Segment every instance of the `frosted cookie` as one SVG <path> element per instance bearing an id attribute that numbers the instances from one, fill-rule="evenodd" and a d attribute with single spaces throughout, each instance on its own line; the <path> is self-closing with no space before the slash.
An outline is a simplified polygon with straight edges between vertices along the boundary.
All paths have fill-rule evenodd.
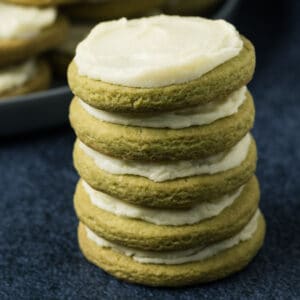
<path id="1" fill-rule="evenodd" d="M 230 194 L 224 195 L 218 199 L 214 199 L 194 206 L 187 210 L 161 209 L 151 209 L 125 203 L 120 199 L 114 198 L 93 189 L 84 181 L 79 182 L 75 195 L 75 210 L 81 222 L 82 222 L 100 236 L 110 241 L 129 247 L 145 250 L 161 251 L 189 249 L 197 246 L 204 247 L 210 244 L 227 238 L 239 232 L 249 221 L 258 207 L 259 195 L 259 187 L 256 179 L 252 178 L 250 181 Z"/>
<path id="2" fill-rule="evenodd" d="M 5 66 L 19 62 L 56 46 L 62 42 L 67 32 L 68 26 L 67 21 L 62 16 L 57 16 L 57 12 L 55 8 L 39 8 L 27 6 L 21 6 L 10 4 L 0 3 L 0 67 Z M 14 23 L 11 23 L 11 19 L 13 19 Z M 11 26 L 7 26 L 7 24 L 11 24 Z"/>
<path id="3" fill-rule="evenodd" d="M 93 26 L 92 24 L 76 23 L 72 23 L 70 27 L 67 35 L 64 41 L 52 52 L 50 56 L 51 62 L 55 72 L 59 75 L 65 77 L 66 75 L 68 66 L 75 55 L 75 50 L 78 43 L 82 41 L 89 33 Z"/>
<path id="4" fill-rule="evenodd" d="M 50 83 L 51 79 L 50 67 L 45 61 L 41 60 L 36 61 L 34 60 L 30 60 L 20 64 L 11 66 L 10 67 L 0 68 L 0 98 L 4 98 L 9 97 L 26 94 L 42 90 L 49 88 Z"/>
<path id="5" fill-rule="evenodd" d="M 205 16 L 211 13 L 223 2 L 225 2 L 222 0 L 170 0 L 166 1 L 163 7 L 163 11 L 169 14 L 184 15 L 198 15 Z"/>
<path id="6" fill-rule="evenodd" d="M 68 70 L 68 76 L 69 84 L 74 94 L 90 105 L 105 111 L 126 112 L 144 112 L 167 111 L 199 105 L 218 99 L 224 99 L 230 94 L 248 83 L 252 77 L 255 65 L 255 53 L 252 44 L 245 38 L 241 37 L 232 25 L 222 20 L 215 21 L 197 17 L 189 17 L 167 16 L 162 15 L 153 17 L 131 20 L 122 19 L 115 21 L 101 23 L 93 29 L 86 39 L 78 45 L 75 57 Z"/>
<path id="7" fill-rule="evenodd" d="M 80 247 L 83 253 L 88 260 L 118 278 L 131 282 L 154 286 L 173 286 L 175 287 L 200 283 L 207 282 L 223 278 L 242 269 L 251 261 L 263 244 L 265 233 L 265 222 L 261 213 L 257 211 L 251 220 L 240 232 L 229 238 L 223 241 L 217 242 L 205 248 L 194 248 L 182 251 L 157 252 L 138 250 L 112 243 L 97 235 L 87 227 L 80 223 L 78 231 L 78 235 Z"/>
<path id="8" fill-rule="evenodd" d="M 80 0 L 1 0 L 4 2 L 12 3 L 20 5 L 37 6 L 53 6 L 65 4 L 74 3 L 78 2 Z"/>
<path id="9" fill-rule="evenodd" d="M 245 87 L 223 99 L 200 105 L 196 107 L 170 112 L 145 115 L 110 113 L 92 107 L 76 97 L 72 102 L 70 108 L 70 122 L 80 140 L 91 148 L 102 153 L 115 157 L 127 160 L 144 160 L 149 161 L 198 159 L 226 151 L 235 145 L 253 126 L 255 112 L 252 97 Z"/>
<path id="10" fill-rule="evenodd" d="M 130 203 L 144 206 L 166 208 L 171 208 L 190 207 L 200 202 L 218 198 L 234 191 L 247 182 L 252 176 L 255 171 L 257 158 L 255 142 L 248 134 L 236 145 L 230 151 L 202 160 L 196 160 L 172 162 L 159 162 L 155 163 L 140 161 L 125 161 L 112 158 L 94 151 L 79 141 L 76 142 L 74 149 L 74 164 L 80 176 L 92 186 L 93 188 Z"/>
<path id="11" fill-rule="evenodd" d="M 88 0 L 84 1 L 80 1 L 73 5 L 69 5 L 64 8 L 64 12 L 73 19 L 98 21 L 114 19 L 122 17 L 133 17 L 143 15 L 159 7 L 163 2 L 163 0 L 102 0 Z"/>

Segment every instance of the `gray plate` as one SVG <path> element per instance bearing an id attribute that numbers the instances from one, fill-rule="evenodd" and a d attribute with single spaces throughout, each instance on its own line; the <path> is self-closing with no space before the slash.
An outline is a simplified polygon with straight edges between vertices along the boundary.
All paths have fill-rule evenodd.
<path id="1" fill-rule="evenodd" d="M 60 86 L 51 88 L 50 90 L 7 99 L 0 99 L 0 136 L 6 136 L 14 134 L 56 126 L 67 122 L 68 118 L 68 108 L 72 95 L 69 89 L 63 82 Z M 229 20 L 231 19 L 238 6 L 239 0 L 227 0 L 224 3 L 213 17 L 214 18 L 223 18 Z"/>

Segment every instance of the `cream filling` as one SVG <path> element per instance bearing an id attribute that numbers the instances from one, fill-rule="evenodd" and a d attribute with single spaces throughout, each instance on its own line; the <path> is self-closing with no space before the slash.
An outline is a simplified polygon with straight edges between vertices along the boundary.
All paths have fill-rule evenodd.
<path id="1" fill-rule="evenodd" d="M 136 262 L 148 264 L 164 264 L 171 265 L 182 264 L 197 261 L 201 261 L 209 258 L 235 246 L 242 242 L 250 239 L 257 229 L 258 223 L 258 218 L 261 213 L 258 209 L 250 221 L 239 233 L 232 237 L 206 247 L 201 247 L 180 251 L 155 252 L 153 251 L 143 251 L 116 244 L 108 241 L 97 235 L 87 227 L 85 227 L 88 238 L 98 245 L 99 247 L 108 248 L 130 257 Z"/>
<path id="2" fill-rule="evenodd" d="M 34 60 L 30 60 L 18 65 L 11 66 L 7 68 L 1 68 L 0 71 L 0 93 L 2 93 L 8 90 L 22 86 L 24 84 L 31 79 L 36 72 L 37 66 L 36 67 L 36 62 Z"/>
<path id="3" fill-rule="evenodd" d="M 215 155 L 208 158 L 196 160 L 186 161 L 162 162 L 151 162 L 129 161 L 122 160 L 111 157 L 96 151 L 79 141 L 79 145 L 86 155 L 87 155 L 93 159 L 98 168 L 112 174 L 123 175 L 127 174 L 132 175 L 142 176 L 156 182 L 161 182 L 174 179 L 205 174 L 213 174 L 225 171 L 238 166 L 246 159 L 251 141 L 251 135 L 248 133 L 232 148 L 228 152 Z"/>
<path id="4" fill-rule="evenodd" d="M 69 54 L 73 56 L 75 55 L 75 50 L 79 42 L 81 42 L 88 34 L 91 30 L 92 29 L 92 25 L 77 24 L 72 24 L 69 31 L 68 35 L 64 42 L 57 48 L 57 50 L 63 53 Z"/>
<path id="5" fill-rule="evenodd" d="M 103 22 L 96 26 L 84 41 L 79 44 L 76 51 L 75 61 L 80 75 L 118 85 L 133 87 L 151 88 L 183 83 L 196 79 L 239 54 L 243 47 L 243 43 L 235 27 L 223 20 L 213 20 L 197 17 L 185 17 L 162 15 L 130 20 L 124 18 L 115 21 Z"/>
<path id="6" fill-rule="evenodd" d="M 150 115 L 140 114 L 118 113 L 112 113 L 97 109 L 89 105 L 80 99 L 78 100 L 87 113 L 99 120 L 111 123 L 125 125 L 158 128 L 166 128 L 179 129 L 194 126 L 198 126 L 212 123 L 217 120 L 230 116 L 236 113 L 241 105 L 243 104 L 246 98 L 246 87 L 242 87 L 242 88 L 234 92 L 224 100 L 222 102 L 216 101 L 190 108 L 183 109 L 171 112 L 162 113 L 158 113 Z"/>
<path id="7" fill-rule="evenodd" d="M 226 195 L 215 201 L 210 201 L 198 204 L 189 209 L 183 210 L 161 209 L 156 209 L 137 206 L 120 200 L 94 189 L 84 181 L 82 181 L 82 185 L 87 193 L 92 204 L 101 209 L 118 216 L 129 218 L 144 220 L 144 221 L 158 225 L 165 225 L 176 226 L 188 224 L 194 224 L 206 219 L 216 216 L 222 212 L 225 208 L 230 206 L 242 193 L 244 186 L 241 187 L 232 194 Z"/>
<path id="8" fill-rule="evenodd" d="M 25 6 L 17 5 L 6 3 L 0 3 L 0 39 L 10 39 L 19 38 L 23 39 L 30 38 L 36 35 L 44 28 L 51 25 L 55 22 L 57 15 L 57 10 L 54 8 L 40 8 L 32 6 Z"/>

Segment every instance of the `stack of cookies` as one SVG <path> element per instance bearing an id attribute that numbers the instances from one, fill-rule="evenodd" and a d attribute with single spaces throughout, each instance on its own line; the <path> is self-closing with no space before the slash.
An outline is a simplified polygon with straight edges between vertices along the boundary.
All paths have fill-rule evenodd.
<path id="1" fill-rule="evenodd" d="M 255 174 L 257 156 L 255 141 L 249 132 L 253 126 L 255 111 L 252 97 L 246 86 L 253 76 L 255 65 L 255 51 L 249 40 L 239 34 L 231 24 L 221 20 L 214 21 L 198 17 L 161 16 L 130 20 L 123 19 L 99 24 L 77 48 L 76 55 L 68 70 L 68 80 L 75 97 L 70 106 L 70 119 L 77 136 L 74 151 L 74 164 L 81 177 L 78 183 L 74 199 L 75 209 L 80 221 L 78 233 L 80 248 L 87 259 L 111 274 L 127 281 L 157 286 L 179 286 L 211 281 L 227 276 L 244 268 L 255 255 L 262 245 L 265 233 L 265 224 L 263 216 L 259 209 L 259 186 Z"/>
<path id="2" fill-rule="evenodd" d="M 50 83 L 50 70 L 48 64 L 43 60 L 35 57 L 45 51 L 56 46 L 62 42 L 67 32 L 67 23 L 65 19 L 58 15 L 55 7 L 39 7 L 31 5 L 38 5 L 42 6 L 50 3 L 54 5 L 57 1 L 39 1 L 14 0 L 10 1 L 0 2 L 0 98 L 4 97 L 20 95 L 48 88 Z"/>

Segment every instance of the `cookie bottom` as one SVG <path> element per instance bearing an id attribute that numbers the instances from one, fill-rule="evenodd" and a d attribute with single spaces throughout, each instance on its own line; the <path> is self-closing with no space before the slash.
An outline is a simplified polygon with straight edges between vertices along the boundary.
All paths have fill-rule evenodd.
<path id="1" fill-rule="evenodd" d="M 252 238 L 205 260 L 177 265 L 166 265 L 146 264 L 138 263 L 131 258 L 108 248 L 100 247 L 88 238 L 83 224 L 79 224 L 78 232 L 79 244 L 84 256 L 91 262 L 117 278 L 130 282 L 153 286 L 163 286 L 176 287 L 208 282 L 223 278 L 241 270 L 249 264 L 263 244 L 266 227 L 264 217 L 260 213 L 257 228 Z"/>

